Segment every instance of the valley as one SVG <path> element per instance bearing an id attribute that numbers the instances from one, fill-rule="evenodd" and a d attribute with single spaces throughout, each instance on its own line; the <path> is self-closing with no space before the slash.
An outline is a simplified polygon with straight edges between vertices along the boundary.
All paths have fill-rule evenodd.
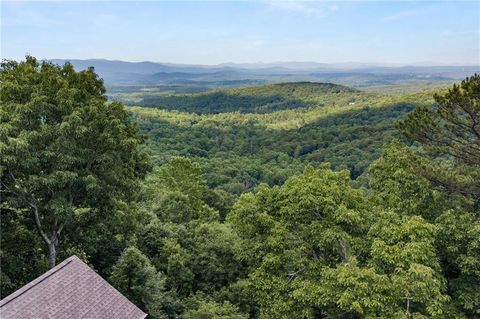
<path id="1" fill-rule="evenodd" d="M 480 2 L 447 0 L 371 1 L 272 0 L 250 1 L 99 1 L 66 1 L 0 0 L 1 56 L 0 73 L 0 319 L 328 319 L 480 319 L 480 27 Z"/>
<path id="2" fill-rule="evenodd" d="M 300 172 L 308 165 L 316 166 L 324 162 L 330 163 L 334 169 L 348 169 L 355 180 L 361 176 L 372 161 L 379 157 L 382 146 L 400 137 L 394 124 L 417 106 L 432 104 L 432 91 L 398 96 L 367 92 L 338 85 L 321 83 L 300 82 L 257 86 L 193 94 L 180 94 L 146 97 L 141 104 L 146 106 L 131 106 L 127 108 L 142 132 L 147 135 L 146 149 L 157 164 L 165 163 L 173 156 L 184 156 L 192 159 L 203 167 L 208 185 L 237 195 L 251 190 L 262 182 L 271 185 L 281 185 L 287 178 Z"/>
<path id="3" fill-rule="evenodd" d="M 70 63 L 59 66 L 27 56 L 26 62 L 9 61 L 2 64 L 2 119 L 5 124 L 0 133 L 2 152 L 2 265 L 0 280 L 2 292 L 11 292 L 74 254 L 153 319 L 343 318 L 405 318 L 404 296 L 412 295 L 412 313 L 419 318 L 470 318 L 478 313 L 479 166 L 478 111 L 479 75 L 468 77 L 458 85 L 446 87 L 444 82 L 385 85 L 362 88 L 327 82 L 287 82 L 212 88 L 194 93 L 177 83 L 174 92 L 136 86 L 112 89 L 91 69 L 77 72 Z"/>

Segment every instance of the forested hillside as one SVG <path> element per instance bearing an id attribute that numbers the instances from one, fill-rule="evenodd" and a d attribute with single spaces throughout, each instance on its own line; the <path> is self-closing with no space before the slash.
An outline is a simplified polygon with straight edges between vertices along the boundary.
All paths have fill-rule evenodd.
<path id="1" fill-rule="evenodd" d="M 383 145 L 400 137 L 395 127 L 395 122 L 417 106 L 431 104 L 432 92 L 403 96 L 390 96 L 368 93 L 331 84 L 315 83 L 286 83 L 245 88 L 208 93 L 183 95 L 173 95 L 159 99 L 160 103 L 149 108 L 132 107 L 128 109 L 142 131 L 148 135 L 147 150 L 156 163 L 164 163 L 172 156 L 185 156 L 193 159 L 203 167 L 209 186 L 237 195 L 251 190 L 262 181 L 271 185 L 280 185 L 290 176 L 301 172 L 307 164 L 317 165 L 328 161 L 334 169 L 347 168 L 354 179 L 360 176 L 374 159 L 378 158 Z M 166 110 L 177 104 L 187 111 Z M 289 106 L 284 110 L 277 110 L 279 106 Z M 234 113 L 235 105 L 241 105 Z M 160 102 L 171 103 L 166 106 Z"/>
<path id="2" fill-rule="evenodd" d="M 105 86 L 92 69 L 76 72 L 71 64 L 60 66 L 27 57 L 26 62 L 4 61 L 0 70 L 1 140 L 1 258 L 0 289 L 2 298 L 74 253 L 154 319 L 341 318 L 480 318 L 480 76 L 475 75 L 446 90 L 426 91 L 409 95 L 372 93 L 328 83 L 282 83 L 191 94 L 150 94 L 125 107 L 118 101 L 108 101 Z"/>
<path id="3" fill-rule="evenodd" d="M 197 94 L 142 94 L 142 100 L 137 104 L 143 106 L 205 114 L 213 114 L 227 112 L 254 113 L 267 113 L 280 110 L 323 106 L 327 105 L 344 104 L 348 102 L 363 101 L 367 99 L 366 94 L 354 89 L 339 85 L 327 83 L 296 82 L 298 83 L 285 83 L 270 85 L 266 85 L 220 90 Z M 124 100 L 131 105 L 134 101 Z"/>

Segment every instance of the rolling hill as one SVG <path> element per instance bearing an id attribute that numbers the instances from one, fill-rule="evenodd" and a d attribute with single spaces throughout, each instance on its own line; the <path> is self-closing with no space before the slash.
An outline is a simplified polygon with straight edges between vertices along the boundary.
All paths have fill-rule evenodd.
<path id="1" fill-rule="evenodd" d="M 198 94 L 163 94 L 152 92 L 145 92 L 123 96 L 120 100 L 129 105 L 135 105 L 204 114 L 215 114 L 225 112 L 256 113 L 265 113 L 282 110 L 312 107 L 320 107 L 326 105 L 333 105 L 354 103 L 366 99 L 368 94 L 345 86 L 327 83 L 295 82 L 245 87 L 212 91 Z"/>
<path id="2" fill-rule="evenodd" d="M 130 106 L 128 110 L 143 132 L 149 136 L 146 148 L 158 164 L 165 163 L 171 156 L 186 156 L 201 164 L 210 187 L 235 195 L 249 191 L 261 182 L 280 186 L 289 176 L 299 173 L 308 165 L 316 166 L 328 161 L 335 169 L 348 168 L 353 178 L 360 177 L 372 161 L 379 157 L 383 146 L 399 136 L 395 127 L 395 122 L 417 106 L 432 103 L 432 91 L 404 96 L 394 96 L 372 93 L 329 83 L 316 83 L 300 82 L 257 86 L 194 94 L 175 94 L 146 99 L 148 107 Z"/>

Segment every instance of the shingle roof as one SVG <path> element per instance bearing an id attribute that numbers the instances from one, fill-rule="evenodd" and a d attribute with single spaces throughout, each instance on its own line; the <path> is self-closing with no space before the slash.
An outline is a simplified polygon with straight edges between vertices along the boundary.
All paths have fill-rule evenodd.
<path id="1" fill-rule="evenodd" d="M 0 301 L 0 319 L 24 319 L 28 318 L 49 319 L 73 319 L 77 318 L 92 319 L 144 319 L 147 315 L 131 302 L 76 256 L 72 256 L 47 272 Z"/>

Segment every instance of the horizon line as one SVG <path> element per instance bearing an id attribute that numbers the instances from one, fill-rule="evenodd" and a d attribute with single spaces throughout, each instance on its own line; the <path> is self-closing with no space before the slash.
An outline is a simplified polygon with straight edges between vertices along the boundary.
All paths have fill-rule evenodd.
<path id="1" fill-rule="evenodd" d="M 354 61 L 332 62 L 323 62 L 303 60 L 285 60 L 265 62 L 266 61 L 246 62 L 239 62 L 229 61 L 211 64 L 207 63 L 172 62 L 148 60 L 126 60 L 111 58 L 57 58 L 36 58 L 41 61 L 48 61 L 57 60 L 70 61 L 74 60 L 81 61 L 102 61 L 115 62 L 138 63 L 149 63 L 158 64 L 209 67 L 214 67 L 234 65 L 243 65 L 254 66 L 269 65 L 293 63 L 302 64 L 319 64 L 335 66 L 336 65 L 346 65 L 350 64 L 362 66 L 391 67 L 441 67 L 455 66 L 456 67 L 473 67 L 480 66 L 480 61 L 476 62 L 471 62 L 461 63 L 457 62 L 453 63 L 426 61 L 419 61 L 406 63 L 396 62 L 372 62 Z M 19 60 L 12 58 L 8 58 L 2 57 L 2 60 L 8 60 L 23 61 L 25 58 Z M 31 55 L 28 53 L 24 56 Z"/>

